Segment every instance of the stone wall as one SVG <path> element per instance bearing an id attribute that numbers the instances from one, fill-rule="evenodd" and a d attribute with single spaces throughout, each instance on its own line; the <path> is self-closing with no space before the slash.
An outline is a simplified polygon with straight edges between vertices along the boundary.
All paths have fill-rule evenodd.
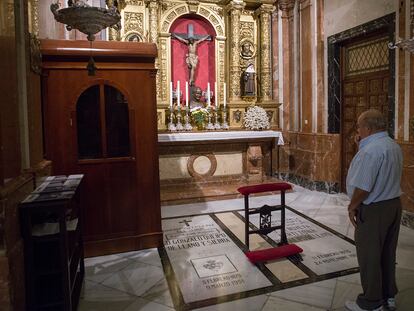
<path id="1" fill-rule="evenodd" d="M 284 132 L 285 146 L 280 148 L 280 171 L 286 179 L 310 189 L 332 192 L 338 192 L 340 180 L 340 136 L 337 134 L 306 133 L 292 132 Z"/>

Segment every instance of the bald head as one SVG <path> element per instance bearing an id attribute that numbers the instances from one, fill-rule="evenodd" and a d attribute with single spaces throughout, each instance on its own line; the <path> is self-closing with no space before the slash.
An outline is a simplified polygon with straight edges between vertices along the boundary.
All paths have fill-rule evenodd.
<path id="1" fill-rule="evenodd" d="M 358 120 L 358 124 L 360 127 L 362 126 L 367 128 L 374 132 L 383 131 L 387 130 L 386 129 L 386 121 L 382 113 L 378 110 L 374 109 L 371 109 L 364 112 L 359 116 Z"/>

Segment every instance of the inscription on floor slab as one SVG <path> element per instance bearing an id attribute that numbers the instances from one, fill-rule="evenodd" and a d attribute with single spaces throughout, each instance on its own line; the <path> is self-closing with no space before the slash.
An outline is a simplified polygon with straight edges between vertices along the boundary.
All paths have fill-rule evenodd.
<path id="1" fill-rule="evenodd" d="M 243 253 L 209 215 L 197 216 L 163 220 L 164 243 L 168 256 L 181 290 L 185 302 L 190 303 L 196 301 L 272 286 L 272 284 L 255 265 L 251 264 Z"/>
<path id="2" fill-rule="evenodd" d="M 308 220 L 289 210 L 286 210 L 286 232 L 289 243 L 295 243 L 303 249 L 302 257 L 304 266 L 305 265 L 318 275 L 326 274 L 354 268 L 358 267 L 356 256 L 356 250 L 354 245 Z M 280 225 L 280 212 L 272 212 L 272 226 Z M 278 230 L 267 235 L 276 242 L 280 242 L 280 231 Z M 250 215 L 250 222 L 256 226 L 259 226 L 259 215 Z M 243 217 L 244 213 L 240 212 Z"/>

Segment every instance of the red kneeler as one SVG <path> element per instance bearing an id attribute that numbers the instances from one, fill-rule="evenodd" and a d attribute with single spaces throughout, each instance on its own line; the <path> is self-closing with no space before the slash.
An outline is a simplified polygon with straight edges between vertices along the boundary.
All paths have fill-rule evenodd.
<path id="1" fill-rule="evenodd" d="M 290 257 L 296 260 L 301 260 L 300 254 L 303 250 L 295 244 L 288 244 L 285 228 L 285 192 L 292 189 L 291 185 L 284 182 L 275 183 L 246 186 L 236 189 L 244 196 L 245 208 L 245 242 L 247 249 L 249 249 L 249 234 L 262 234 L 266 235 L 275 230 L 281 230 L 281 240 L 278 247 L 271 248 L 253 251 L 247 251 L 245 254 L 249 259 L 253 263 L 272 260 L 283 257 Z M 280 191 L 281 199 L 281 204 L 276 206 L 271 206 L 265 205 L 259 208 L 249 209 L 249 195 L 256 193 L 269 192 L 271 191 Z M 260 222 L 259 229 L 250 229 L 249 222 L 249 215 L 253 214 L 260 214 Z M 281 211 L 281 225 L 277 226 L 271 226 L 271 211 Z"/>

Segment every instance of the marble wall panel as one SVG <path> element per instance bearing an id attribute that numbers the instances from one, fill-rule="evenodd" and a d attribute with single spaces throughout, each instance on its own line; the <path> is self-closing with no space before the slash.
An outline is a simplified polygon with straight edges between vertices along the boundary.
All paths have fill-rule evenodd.
<path id="1" fill-rule="evenodd" d="M 217 168 L 214 174 L 214 176 L 221 176 L 232 175 L 243 174 L 243 154 L 241 153 L 233 153 L 229 154 L 218 154 L 216 155 L 217 163 Z"/>
<path id="2" fill-rule="evenodd" d="M 167 157 L 163 156 L 159 158 L 159 162 L 160 180 L 172 179 L 183 178 L 189 178 L 191 177 L 187 169 L 187 164 L 190 156 L 173 157 Z"/>
<path id="3" fill-rule="evenodd" d="M 312 121 L 313 123 L 312 112 L 313 91 L 312 84 L 312 54 L 315 52 L 312 45 L 312 37 L 311 12 L 311 8 L 308 4 L 306 7 L 302 8 L 301 13 L 301 49 L 300 53 L 301 61 L 301 109 L 302 120 L 301 121 L 301 130 L 308 133 L 312 132 Z"/>
<path id="4" fill-rule="evenodd" d="M 402 181 L 401 186 L 403 194 L 402 194 L 401 198 L 403 206 L 403 209 L 407 211 L 414 212 L 414 166 L 410 167 L 405 167 L 403 170 Z"/>
<path id="5" fill-rule="evenodd" d="M 401 186 L 403 194 L 401 197 L 403 205 L 404 210 L 414 212 L 414 142 L 403 142 L 399 141 L 403 154 L 403 172 Z"/>
<path id="6" fill-rule="evenodd" d="M 289 177 L 292 182 L 298 182 L 307 188 L 331 191 L 333 189 L 338 189 L 338 185 L 340 180 L 340 136 L 336 134 L 314 134 L 306 133 L 288 132 L 284 134 L 286 145 L 280 148 L 280 172 Z"/>

